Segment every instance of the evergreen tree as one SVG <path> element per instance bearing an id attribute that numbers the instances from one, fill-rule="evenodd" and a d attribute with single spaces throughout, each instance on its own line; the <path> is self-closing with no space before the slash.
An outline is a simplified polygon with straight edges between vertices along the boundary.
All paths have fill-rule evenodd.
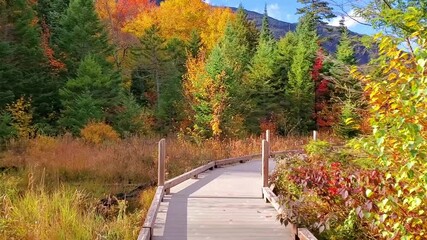
<path id="1" fill-rule="evenodd" d="M 63 15 L 65 14 L 70 2 L 70 0 L 57 0 L 53 1 L 49 0 L 38 0 L 37 3 L 37 11 L 40 18 L 45 21 L 54 36 L 57 34 L 60 29 L 61 25 L 60 22 Z"/>
<path id="2" fill-rule="evenodd" d="M 138 65 L 138 70 L 132 84 L 132 91 L 140 102 L 149 107 L 155 106 L 159 109 L 158 101 L 160 98 L 165 76 L 167 75 L 166 63 L 168 59 L 166 48 L 166 40 L 161 37 L 158 26 L 153 25 L 146 30 L 144 35 L 140 39 L 140 44 L 134 51 Z"/>
<path id="3" fill-rule="evenodd" d="M 330 19 L 336 17 L 336 16 L 333 12 L 333 8 L 328 5 L 330 4 L 326 1 L 320 0 L 298 0 L 298 2 L 304 5 L 302 8 L 298 8 L 297 10 L 297 14 L 305 15 L 310 14 L 312 14 L 316 23 L 324 24 L 328 24 L 322 20 L 327 19 L 325 20 Z"/>
<path id="4" fill-rule="evenodd" d="M 260 41 L 262 40 L 266 41 L 274 39 L 273 33 L 272 33 L 270 28 L 269 25 L 269 18 L 267 10 L 267 6 L 265 6 L 264 14 L 263 16 L 261 29 L 260 34 L 260 38 L 259 36 Z"/>
<path id="5" fill-rule="evenodd" d="M 317 42 L 316 23 L 314 14 L 308 13 L 301 17 L 301 18 L 296 31 L 297 39 L 297 43 L 289 73 L 289 79 L 286 91 L 286 96 L 290 103 L 288 111 L 293 118 L 293 125 L 301 134 L 314 128 L 314 122 L 313 120 L 315 91 L 313 79 L 311 77 L 311 71 L 318 47 Z"/>
<path id="6" fill-rule="evenodd" d="M 16 0 L 0 6 L 1 20 L 4 24 L 5 34 L 0 34 L 0 81 L 1 85 L 0 94 L 0 109 L 12 101 L 24 96 L 32 99 L 32 105 L 34 108 L 34 120 L 36 123 L 43 122 L 53 123 L 55 114 L 59 109 L 58 84 L 52 77 L 48 67 L 47 59 L 43 53 L 40 42 L 41 32 L 34 9 L 34 4 L 24 0 Z"/>
<path id="7" fill-rule="evenodd" d="M 272 86 L 276 85 L 277 79 L 276 80 L 278 70 L 277 66 L 278 56 L 277 45 L 269 27 L 267 10 L 265 8 L 265 11 L 258 45 L 255 53 L 251 61 L 247 79 L 246 92 L 245 94 L 250 101 L 250 107 L 247 107 L 245 116 L 247 128 L 253 133 L 259 133 L 259 127 L 262 120 L 270 120 L 271 115 L 277 108 L 277 94 Z"/>
<path id="8" fill-rule="evenodd" d="M 96 58 L 99 63 L 108 69 L 112 69 L 112 64 L 107 62 L 107 58 L 112 56 L 112 47 L 108 41 L 108 36 L 105 29 L 102 25 L 95 10 L 94 4 L 94 0 L 71 0 L 68 8 L 60 21 L 60 28 L 54 42 L 58 45 L 59 49 L 63 54 L 65 59 L 62 61 L 66 64 L 69 74 L 69 76 L 74 77 L 80 62 L 89 54 Z"/>
<path id="9" fill-rule="evenodd" d="M 347 30 L 344 26 L 342 32 L 339 44 L 337 48 L 336 59 L 341 62 L 348 65 L 352 65 L 356 64 L 356 60 L 352 42 Z"/>
<path id="10" fill-rule="evenodd" d="M 68 80 L 64 88 L 63 87 L 60 91 L 61 100 L 64 107 L 63 115 L 60 121 L 60 125 L 66 129 L 71 130 L 74 134 L 78 134 L 80 129 L 92 119 L 98 120 L 105 119 L 109 121 L 113 118 L 109 115 L 120 102 L 120 96 L 121 92 L 120 81 L 102 67 L 92 55 L 88 55 L 81 63 L 78 69 L 76 78 Z"/>
<path id="11" fill-rule="evenodd" d="M 275 76 L 276 81 L 273 85 L 278 95 L 282 98 L 281 105 L 285 104 L 284 98 L 285 94 L 285 89 L 287 85 L 290 68 L 292 64 L 293 57 L 295 54 L 295 47 L 298 43 L 296 34 L 293 32 L 289 32 L 282 38 L 281 38 L 277 44 L 277 67 L 276 78 Z"/>
<path id="12" fill-rule="evenodd" d="M 202 40 L 199 33 L 196 31 L 192 31 L 191 36 L 191 38 L 187 44 L 187 46 L 186 48 L 188 53 L 194 58 L 198 55 L 201 48 L 203 47 Z"/>
<path id="13" fill-rule="evenodd" d="M 242 45 L 246 45 L 248 49 L 250 57 L 252 57 L 256 50 L 256 46 L 258 45 L 259 33 L 258 29 L 253 21 L 248 20 L 247 14 L 244 9 L 241 3 L 236 13 L 236 18 L 234 22 L 233 23 L 233 27 L 237 33 L 238 34 L 237 38 L 241 40 L 240 44 Z"/>

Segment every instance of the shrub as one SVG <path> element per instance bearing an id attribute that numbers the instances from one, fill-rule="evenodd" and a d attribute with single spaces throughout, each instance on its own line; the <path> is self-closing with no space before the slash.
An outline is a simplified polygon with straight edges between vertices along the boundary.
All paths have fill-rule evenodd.
<path id="1" fill-rule="evenodd" d="M 324 141 L 317 140 L 315 141 L 310 141 L 305 147 L 305 149 L 308 155 L 313 156 L 323 156 L 328 153 L 331 147 L 331 146 L 328 142 Z"/>
<path id="2" fill-rule="evenodd" d="M 85 141 L 95 144 L 99 144 L 107 142 L 114 142 L 118 140 L 119 136 L 117 132 L 110 126 L 104 123 L 98 122 L 92 122 L 88 124 L 81 130 L 80 134 Z"/>
<path id="3" fill-rule="evenodd" d="M 344 104 L 342 108 L 340 118 L 339 116 L 339 121 L 334 127 L 334 131 L 337 135 L 347 139 L 356 137 L 357 136 L 361 133 L 360 118 L 356 111 L 356 109 L 354 105 L 351 101 L 347 100 Z"/>
<path id="4" fill-rule="evenodd" d="M 13 126 L 12 122 L 12 118 L 10 114 L 8 113 L 2 113 L 4 114 L 0 114 L 0 146 L 10 139 L 17 136 L 17 129 Z"/>
<path id="5" fill-rule="evenodd" d="M 15 130 L 16 129 L 17 133 L 20 138 L 28 138 L 34 136 L 34 129 L 32 125 L 33 116 L 31 106 L 31 100 L 27 100 L 23 97 L 22 97 L 12 104 L 7 106 L 6 108 L 9 113 L 12 120 L 11 124 Z"/>

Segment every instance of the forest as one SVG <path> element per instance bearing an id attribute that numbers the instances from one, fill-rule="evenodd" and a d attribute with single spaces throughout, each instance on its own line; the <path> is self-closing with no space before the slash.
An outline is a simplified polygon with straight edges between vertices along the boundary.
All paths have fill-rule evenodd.
<path id="1" fill-rule="evenodd" d="M 156 141 L 166 136 L 172 156 L 168 163 L 168 177 L 176 176 L 209 160 L 260 152 L 259 138 L 267 129 L 275 134 L 276 149 L 305 148 L 305 161 L 287 156 L 288 165 L 277 167 L 274 181 L 283 205 L 292 210 L 278 217 L 284 224 L 296 222 L 309 228 L 321 239 L 424 239 L 427 233 L 427 115 L 426 34 L 427 2 L 414 0 L 370 0 L 360 5 L 349 2 L 355 13 L 379 33 L 362 37 L 350 34 L 343 17 L 339 27 L 328 26 L 328 22 L 337 16 L 335 1 L 299 0 L 297 28 L 279 39 L 271 32 L 267 7 L 260 27 L 250 20 L 243 5 L 236 9 L 213 6 L 201 0 L 167 0 L 159 2 L 148 0 L 0 0 L 0 239 L 135 239 L 153 195 L 152 187 L 156 182 Z M 325 51 L 323 44 L 332 40 L 318 34 L 319 28 L 340 33 L 336 52 Z M 370 58 L 369 64 L 361 64 L 356 57 L 356 45 L 363 45 Z M 142 187 L 135 200 L 121 199 L 118 194 Z M 321 141 L 310 142 L 308 137 L 313 130 L 320 131 Z M 106 207 L 103 200 L 115 202 Z"/>

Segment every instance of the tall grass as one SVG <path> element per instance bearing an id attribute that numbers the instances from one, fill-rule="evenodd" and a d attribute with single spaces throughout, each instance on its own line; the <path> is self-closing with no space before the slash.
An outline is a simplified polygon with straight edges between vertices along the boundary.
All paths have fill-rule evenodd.
<path id="1" fill-rule="evenodd" d="M 16 191 L 19 179 L 1 174 L 0 179 L 0 239 L 21 239 L 25 240 L 35 239 L 39 240 L 74 239 L 136 239 L 153 194 L 152 190 L 142 194 L 141 201 L 142 211 L 127 212 L 126 201 L 119 201 L 112 218 L 105 218 L 96 211 L 97 200 L 90 197 L 81 191 L 65 187 L 50 191 L 45 190 L 41 185 L 33 186 L 20 193 Z"/>

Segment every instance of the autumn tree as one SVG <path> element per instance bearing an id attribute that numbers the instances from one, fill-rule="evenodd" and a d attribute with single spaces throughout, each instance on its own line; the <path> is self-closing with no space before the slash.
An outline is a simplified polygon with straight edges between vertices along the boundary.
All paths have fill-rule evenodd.
<path id="1" fill-rule="evenodd" d="M 107 30 L 109 34 L 110 39 L 115 46 L 113 53 L 115 67 L 121 72 L 125 82 L 127 82 L 130 78 L 132 68 L 134 67 L 131 55 L 131 49 L 138 41 L 137 37 L 123 30 L 125 29 L 126 24 L 134 20 L 138 15 L 142 14 L 146 15 L 155 9 L 155 2 L 148 0 L 123 0 L 119 1 L 111 0 L 98 0 L 95 5 L 97 13 Z"/>
<path id="2" fill-rule="evenodd" d="M 168 0 L 161 2 L 161 5 L 148 13 L 141 13 L 133 20 L 126 24 L 124 30 L 138 37 L 142 36 L 145 30 L 155 24 L 159 26 L 161 36 L 166 39 L 170 39 L 177 38 L 187 42 L 192 38 L 192 32 L 199 32 L 203 43 L 207 49 L 212 49 L 222 36 L 228 21 L 233 20 L 234 16 L 230 9 L 213 7 L 201 0 Z M 181 14 L 175 14 L 179 12 Z"/>

